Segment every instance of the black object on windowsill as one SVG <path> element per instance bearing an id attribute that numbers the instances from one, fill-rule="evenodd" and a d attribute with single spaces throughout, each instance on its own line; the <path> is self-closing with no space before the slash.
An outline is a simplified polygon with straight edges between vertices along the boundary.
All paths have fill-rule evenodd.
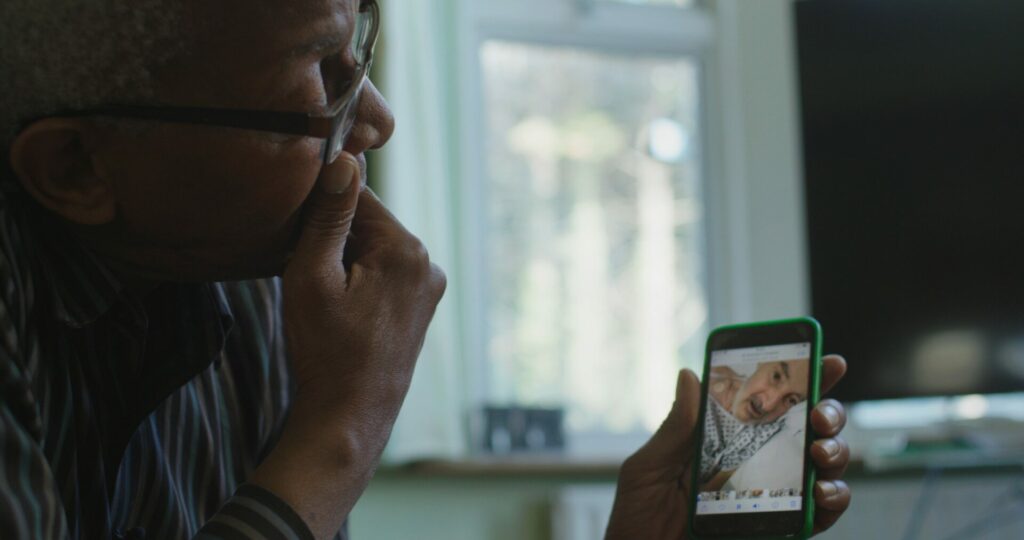
<path id="1" fill-rule="evenodd" d="M 495 455 L 561 452 L 565 447 L 565 441 L 563 424 L 564 410 L 560 408 L 543 408 L 512 406 L 485 406 L 483 412 L 482 447 L 484 451 Z"/>

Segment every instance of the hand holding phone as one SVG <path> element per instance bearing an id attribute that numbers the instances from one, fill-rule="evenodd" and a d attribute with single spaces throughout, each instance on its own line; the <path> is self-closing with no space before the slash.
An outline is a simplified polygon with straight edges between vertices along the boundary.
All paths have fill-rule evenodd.
<path id="1" fill-rule="evenodd" d="M 701 384 L 697 376 L 688 370 L 679 372 L 675 402 L 666 420 L 651 439 L 638 451 L 625 461 L 620 471 L 615 503 L 606 534 L 608 540 L 644 538 L 654 540 L 678 540 L 690 537 L 691 501 L 694 462 L 699 450 L 696 431 L 701 401 Z M 849 449 L 838 435 L 845 423 L 845 414 L 841 405 L 833 400 L 824 400 L 812 409 L 810 419 L 817 440 L 812 445 L 810 455 L 816 469 L 818 479 L 813 490 L 814 512 L 814 533 L 830 527 L 849 506 L 850 490 L 841 479 L 849 459 Z M 841 379 L 846 369 L 846 362 L 839 356 L 827 356 L 822 359 L 821 392 L 825 393 Z"/>

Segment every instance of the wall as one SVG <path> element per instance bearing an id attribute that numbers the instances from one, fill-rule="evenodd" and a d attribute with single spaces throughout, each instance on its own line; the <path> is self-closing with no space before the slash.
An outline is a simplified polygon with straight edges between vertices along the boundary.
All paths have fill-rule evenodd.
<path id="1" fill-rule="evenodd" d="M 706 124 L 709 161 L 706 173 L 709 203 L 708 216 L 712 322 L 718 324 L 806 315 L 810 306 L 804 221 L 796 71 L 790 0 L 719 0 L 709 3 L 716 13 L 718 33 L 714 60 L 708 67 L 706 97 L 709 103 Z"/>
<path id="2" fill-rule="evenodd" d="M 615 480 L 614 475 L 596 476 L 585 479 L 555 475 L 517 478 L 505 476 L 454 477 L 390 472 L 378 476 L 359 503 L 351 518 L 350 531 L 355 540 L 548 540 L 552 538 L 550 527 L 551 503 L 559 488 L 570 483 L 605 484 L 611 487 Z"/>

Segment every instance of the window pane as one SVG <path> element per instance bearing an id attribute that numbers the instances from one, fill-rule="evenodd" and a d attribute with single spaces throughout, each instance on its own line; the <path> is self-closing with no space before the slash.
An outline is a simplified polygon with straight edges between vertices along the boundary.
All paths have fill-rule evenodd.
<path id="1" fill-rule="evenodd" d="M 697 68 L 686 58 L 617 56 L 583 50 L 494 41 L 485 44 L 482 51 L 487 118 L 488 206 L 489 337 L 491 396 L 497 401 L 567 407 L 569 430 L 624 432 L 656 428 L 672 401 L 677 368 L 700 365 L 707 313 L 702 271 L 702 214 L 697 147 Z"/>

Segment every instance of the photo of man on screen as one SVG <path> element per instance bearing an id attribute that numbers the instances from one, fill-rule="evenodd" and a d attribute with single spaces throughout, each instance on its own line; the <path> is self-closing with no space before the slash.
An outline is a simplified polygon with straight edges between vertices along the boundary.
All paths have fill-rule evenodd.
<path id="1" fill-rule="evenodd" d="M 810 358 L 795 358 L 759 361 L 756 357 L 738 361 L 733 356 L 729 360 L 712 358 L 709 384 L 709 396 L 704 427 L 704 439 L 699 477 L 702 492 L 715 492 L 721 490 L 740 466 L 750 459 L 775 436 L 783 431 L 802 430 L 803 425 L 793 425 L 787 430 L 787 423 L 800 423 L 801 419 L 787 413 L 807 400 Z M 798 448 L 791 456 L 783 456 L 779 459 L 798 465 L 803 457 Z M 795 485 L 762 486 L 769 489 L 800 488 L 800 477 L 787 482 Z"/>

